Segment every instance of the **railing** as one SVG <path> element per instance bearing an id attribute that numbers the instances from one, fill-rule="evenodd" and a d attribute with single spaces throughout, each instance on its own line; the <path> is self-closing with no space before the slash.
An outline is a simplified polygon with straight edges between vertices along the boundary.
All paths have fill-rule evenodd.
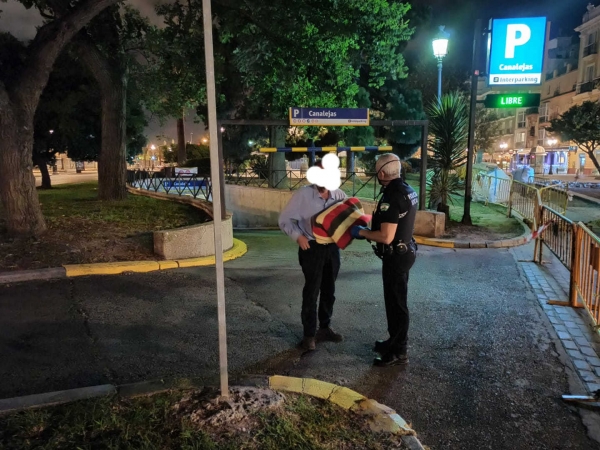
<path id="1" fill-rule="evenodd" d="M 513 181 L 511 186 L 510 197 L 508 205 L 508 216 L 510 217 L 513 211 L 515 211 L 527 221 L 533 229 L 537 229 L 539 221 L 539 209 L 542 204 L 540 194 L 538 189 L 531 185 L 516 181 Z"/>
<path id="2" fill-rule="evenodd" d="M 566 190 L 559 186 L 547 186 L 540 189 L 539 188 L 542 204 L 549 207 L 553 209 L 561 214 L 565 214 L 567 209 L 569 199 L 569 195 Z"/>
<path id="3" fill-rule="evenodd" d="M 486 205 L 489 203 L 507 206 L 510 200 L 512 179 L 505 179 L 482 174 L 476 174 L 472 184 L 473 188 L 473 197 L 474 201 L 483 201 Z"/>
<path id="4" fill-rule="evenodd" d="M 593 320 L 598 331 L 600 320 L 600 239 L 590 230 L 584 224 L 578 223 L 575 232 L 575 241 L 574 264 L 572 272 L 572 283 L 573 287 L 570 300 L 571 306 L 576 306 L 579 296 L 583 304 Z"/>
<path id="5" fill-rule="evenodd" d="M 165 193 L 171 194 L 191 196 L 194 198 L 202 198 L 210 201 L 212 197 L 212 185 L 208 176 L 196 175 L 190 175 L 183 176 L 179 175 L 171 177 L 167 176 L 158 172 L 154 172 L 138 170 L 127 170 L 127 185 L 133 188 Z"/>
<path id="6" fill-rule="evenodd" d="M 269 184 L 268 174 L 268 170 L 252 169 L 242 169 L 229 174 L 225 174 L 225 182 L 229 184 L 259 187 L 269 187 L 284 189 L 294 190 L 309 184 L 306 178 L 306 171 L 298 170 L 273 170 L 272 185 Z M 365 198 L 371 198 L 376 199 L 379 192 L 379 187 L 376 177 L 376 173 L 365 173 L 349 172 L 342 177 L 340 189 L 344 190 L 349 196 L 356 197 L 360 194 Z"/>
<path id="7" fill-rule="evenodd" d="M 572 270 L 573 261 L 574 223 L 569 219 L 565 217 L 560 213 L 544 205 L 541 209 L 541 224 L 550 224 L 540 237 L 543 242 L 565 266 L 568 270 Z M 541 262 L 541 257 L 537 259 Z"/>
<path id="8" fill-rule="evenodd" d="M 594 81 L 588 81 L 577 85 L 577 88 L 576 93 L 579 94 L 583 93 L 590 92 L 595 88 L 596 82 Z"/>

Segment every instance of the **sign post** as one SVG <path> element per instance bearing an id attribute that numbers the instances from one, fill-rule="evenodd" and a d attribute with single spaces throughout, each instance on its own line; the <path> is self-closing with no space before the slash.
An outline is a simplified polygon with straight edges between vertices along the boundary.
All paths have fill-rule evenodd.
<path id="1" fill-rule="evenodd" d="M 489 45 L 490 50 L 489 59 L 488 84 L 494 86 L 540 85 L 542 80 L 543 63 L 547 21 L 545 17 L 531 17 L 529 18 L 501 19 L 492 19 L 491 24 L 492 30 Z"/>
<path id="2" fill-rule="evenodd" d="M 291 107 L 289 111 L 290 126 L 369 126 L 369 109 L 361 108 L 309 108 Z"/>
<path id="3" fill-rule="evenodd" d="M 221 203 L 220 174 L 221 170 L 219 154 L 216 106 L 216 98 L 213 45 L 211 0 L 203 0 L 203 16 L 207 90 L 209 131 L 210 139 L 210 158 L 213 202 L 213 218 L 216 271 L 216 284 L 218 308 L 218 331 L 221 397 L 226 399 L 229 397 L 228 378 L 227 343 L 224 276 L 223 256 Z"/>

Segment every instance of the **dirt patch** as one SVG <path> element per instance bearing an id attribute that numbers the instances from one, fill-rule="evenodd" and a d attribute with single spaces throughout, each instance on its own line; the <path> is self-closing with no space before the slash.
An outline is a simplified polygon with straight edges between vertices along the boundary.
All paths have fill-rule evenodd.
<path id="1" fill-rule="evenodd" d="M 500 231 L 486 227 L 474 225 L 471 226 L 463 224 L 459 222 L 452 222 L 441 239 L 450 239 L 458 241 L 472 242 L 477 241 L 492 241 L 508 239 L 520 236 L 524 233 L 524 229 L 522 227 L 511 229 L 507 231 Z"/>

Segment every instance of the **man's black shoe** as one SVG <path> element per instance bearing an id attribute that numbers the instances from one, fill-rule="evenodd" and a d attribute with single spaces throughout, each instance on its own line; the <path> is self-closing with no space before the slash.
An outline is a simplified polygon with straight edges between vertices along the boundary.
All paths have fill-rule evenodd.
<path id="1" fill-rule="evenodd" d="M 374 351 L 381 354 L 384 354 L 388 352 L 389 346 L 390 343 L 388 338 L 388 340 L 377 340 L 375 343 L 373 350 Z"/>
<path id="2" fill-rule="evenodd" d="M 380 357 L 374 359 L 373 365 L 379 367 L 385 367 L 399 365 L 404 365 L 408 363 L 408 356 L 405 354 L 401 355 L 397 355 L 391 352 L 389 352 L 384 354 Z"/>

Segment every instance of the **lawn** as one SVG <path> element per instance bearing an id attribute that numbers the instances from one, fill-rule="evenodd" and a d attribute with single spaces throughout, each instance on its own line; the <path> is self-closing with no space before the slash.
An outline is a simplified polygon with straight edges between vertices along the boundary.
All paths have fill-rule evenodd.
<path id="1" fill-rule="evenodd" d="M 297 449 L 315 450 L 322 449 L 363 449 L 382 450 L 392 448 L 405 449 L 399 436 L 377 434 L 370 431 L 364 418 L 324 401 L 304 396 L 286 394 L 283 401 L 267 409 L 256 409 L 233 397 L 236 415 L 223 420 L 213 420 L 219 411 L 232 408 L 214 401 L 214 394 L 206 391 L 194 392 L 176 391 L 128 400 L 114 397 L 83 401 L 49 408 L 22 412 L 0 418 L 0 448 L 11 450 L 44 449 L 139 449 L 274 450 Z"/>
<path id="2" fill-rule="evenodd" d="M 180 227 L 204 222 L 211 219 L 205 213 L 190 206 L 130 194 L 123 202 L 105 202 L 97 200 L 97 182 L 71 185 L 61 185 L 49 190 L 38 190 L 41 205 L 48 227 L 48 232 L 38 239 L 10 239 L 6 234 L 3 212 L 0 206 L 0 270 L 32 269 L 58 266 L 65 264 L 154 259 L 152 231 Z"/>

